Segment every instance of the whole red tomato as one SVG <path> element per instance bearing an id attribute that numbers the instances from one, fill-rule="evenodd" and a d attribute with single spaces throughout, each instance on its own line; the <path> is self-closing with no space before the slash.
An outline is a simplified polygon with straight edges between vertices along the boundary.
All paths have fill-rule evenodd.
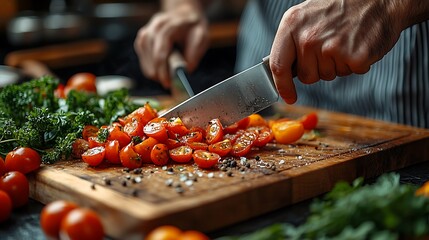
<path id="1" fill-rule="evenodd" d="M 1 223 L 8 219 L 11 213 L 12 209 L 12 201 L 9 196 L 5 191 L 0 190 L 0 223 Z"/>
<path id="2" fill-rule="evenodd" d="M 25 175 L 20 172 L 16 171 L 12 171 L 7 173 L 0 178 L 0 189 L 6 192 L 10 197 L 12 201 L 12 206 L 15 208 L 20 207 L 24 205 L 28 202 L 29 194 L 29 184 L 27 179 Z"/>
<path id="3" fill-rule="evenodd" d="M 83 72 L 84 73 L 79 73 L 75 74 L 69 78 L 65 87 L 65 94 L 67 95 L 70 90 L 84 91 L 96 93 L 97 89 L 96 88 L 96 77 L 95 75 L 91 73 L 87 73 Z"/>
<path id="4" fill-rule="evenodd" d="M 62 200 L 58 200 L 50 203 L 45 206 L 42 210 L 40 216 L 40 224 L 42 229 L 44 233 L 48 238 L 57 239 L 59 238 L 60 225 L 62 220 L 68 213 L 74 209 L 79 207 L 74 203 Z"/>
<path id="5" fill-rule="evenodd" d="M 76 240 L 94 240 L 103 239 L 104 235 L 104 229 L 100 218 L 97 213 L 89 209 L 83 208 L 76 208 L 68 213 L 62 220 L 60 227 L 60 237 L 65 239 Z"/>
<path id="6" fill-rule="evenodd" d="M 41 163 L 41 158 L 39 154 L 34 150 L 30 148 L 26 147 L 19 147 L 10 152 L 6 155 L 5 162 L 5 166 L 7 171 L 18 171 L 24 174 L 26 174 L 35 170 L 39 168 Z"/>

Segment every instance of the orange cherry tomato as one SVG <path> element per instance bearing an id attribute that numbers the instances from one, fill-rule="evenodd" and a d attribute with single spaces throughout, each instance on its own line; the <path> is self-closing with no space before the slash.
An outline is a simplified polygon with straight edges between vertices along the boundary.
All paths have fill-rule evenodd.
<path id="1" fill-rule="evenodd" d="M 189 230 L 182 232 L 182 234 L 180 234 L 176 240 L 209 240 L 209 237 L 204 234 L 201 232 L 193 230 Z"/>
<path id="2" fill-rule="evenodd" d="M 12 200 L 12 204 L 13 208 L 24 206 L 28 202 L 29 196 L 29 183 L 26 177 L 23 173 L 16 171 L 11 171 L 3 175 L 0 179 L 0 189 L 6 192 Z"/>
<path id="3" fill-rule="evenodd" d="M 152 137 L 156 139 L 160 142 L 165 142 L 168 138 L 167 127 L 166 129 L 167 122 L 165 118 L 155 118 L 150 121 L 144 126 L 144 132 L 147 136 Z"/>
<path id="4" fill-rule="evenodd" d="M 130 137 L 134 137 L 137 136 L 141 138 L 143 138 L 144 135 L 143 130 L 144 125 L 137 117 L 133 117 L 130 121 L 126 122 L 123 128 L 123 131 L 129 135 Z"/>
<path id="5" fill-rule="evenodd" d="M 216 164 L 218 163 L 221 158 L 217 153 L 213 153 L 208 151 L 202 150 L 195 150 L 192 156 L 193 156 L 194 161 L 200 168 L 207 169 L 212 167 Z"/>
<path id="6" fill-rule="evenodd" d="M 187 142 L 186 145 L 188 145 L 191 149 L 196 150 L 207 150 L 208 148 L 208 144 L 203 142 L 199 142 L 193 141 L 191 142 Z"/>
<path id="7" fill-rule="evenodd" d="M 82 138 L 86 140 L 88 140 L 89 137 L 96 137 L 98 134 L 99 128 L 97 126 L 91 125 L 88 125 L 84 126 L 82 133 Z"/>
<path id="8" fill-rule="evenodd" d="M 144 140 L 140 143 L 136 144 L 134 147 L 135 152 L 139 154 L 143 163 L 152 163 L 151 156 L 151 152 L 153 147 L 158 143 L 160 143 L 156 139 L 152 137 L 148 137 L 148 138 Z"/>
<path id="9" fill-rule="evenodd" d="M 116 140 L 118 141 L 121 148 L 122 148 L 130 143 L 132 139 L 131 138 L 126 132 L 122 131 L 120 126 L 116 125 L 114 125 L 109 128 L 109 135 L 107 139 L 108 140 L 113 141 L 111 140 Z"/>
<path id="10" fill-rule="evenodd" d="M 86 140 L 79 138 L 75 140 L 72 145 L 72 154 L 71 154 L 73 158 L 77 158 L 80 159 L 83 153 L 89 149 L 89 142 Z"/>
<path id="11" fill-rule="evenodd" d="M 232 147 L 231 154 L 232 155 L 238 157 L 244 156 L 249 153 L 252 147 L 255 140 L 256 140 L 257 136 L 256 132 L 253 130 L 246 130 L 237 138 Z"/>
<path id="12" fill-rule="evenodd" d="M 174 226 L 169 225 L 165 225 L 156 228 L 149 232 L 149 233 L 146 237 L 145 235 L 145 240 L 174 240 L 178 238 L 182 233 L 182 230 Z"/>
<path id="13" fill-rule="evenodd" d="M 169 134 L 171 138 L 175 138 L 183 136 L 190 132 L 188 128 L 187 128 L 179 117 L 174 117 L 169 119 L 168 119 L 167 123 L 167 127 L 166 125 Z"/>
<path id="14" fill-rule="evenodd" d="M 103 147 L 105 146 L 105 142 L 100 142 L 98 139 L 98 137 L 89 137 L 88 140 L 88 146 L 89 148 L 93 148 L 103 146 Z"/>
<path id="15" fill-rule="evenodd" d="M 292 121 L 282 121 L 274 123 L 271 128 L 273 132 L 275 140 L 279 143 L 282 144 L 290 144 L 297 141 L 298 140 L 303 136 L 304 132 L 304 128 L 302 123 L 301 122 L 290 120 Z"/>
<path id="16" fill-rule="evenodd" d="M 120 164 L 121 162 L 119 156 L 120 147 L 119 142 L 118 140 L 113 140 L 111 141 L 107 141 L 107 143 L 105 145 L 105 159 L 109 162 L 115 164 Z"/>
<path id="17" fill-rule="evenodd" d="M 26 174 L 35 170 L 39 168 L 41 163 L 41 158 L 39 154 L 39 153 L 32 149 L 27 147 L 20 147 L 13 150 L 6 155 L 5 162 L 5 166 L 7 171 L 18 171 L 24 174 Z"/>
<path id="18" fill-rule="evenodd" d="M 224 133 L 228 134 L 232 134 L 236 133 L 239 129 L 244 129 L 248 126 L 250 121 L 250 117 L 248 116 L 231 125 L 224 128 Z"/>
<path id="19" fill-rule="evenodd" d="M 192 158 L 193 149 L 191 147 L 184 145 L 173 149 L 169 150 L 169 154 L 172 160 L 176 162 L 182 163 L 186 163 L 190 161 Z"/>
<path id="20" fill-rule="evenodd" d="M 133 118 L 137 118 L 140 123 L 144 126 L 145 125 L 150 121 L 158 116 L 156 111 L 149 105 L 151 104 L 146 103 L 145 105 L 139 108 L 138 108 L 124 118 L 125 122 L 127 122 L 131 120 Z"/>
<path id="21" fill-rule="evenodd" d="M 49 238 L 55 239 L 59 239 L 59 235 L 61 222 L 64 217 L 72 210 L 79 207 L 74 203 L 62 200 L 57 200 L 46 205 L 42 210 L 40 216 L 40 224 L 43 231 L 45 235 Z"/>
<path id="22" fill-rule="evenodd" d="M 248 127 L 263 126 L 268 126 L 268 124 L 266 120 L 259 114 L 255 113 L 256 114 L 251 114 L 249 117 L 250 120 L 249 121 Z"/>
<path id="23" fill-rule="evenodd" d="M 206 141 L 208 144 L 212 144 L 216 142 L 221 141 L 224 135 L 223 131 L 223 127 L 219 119 L 212 119 L 209 123 L 206 129 Z"/>
<path id="24" fill-rule="evenodd" d="M 134 169 L 142 166 L 142 160 L 139 154 L 135 151 L 133 143 L 132 142 L 120 150 L 119 155 L 122 166 L 126 167 L 130 169 Z"/>
<path id="25" fill-rule="evenodd" d="M 0 177 L 2 176 L 7 172 L 3 158 L 0 156 Z"/>
<path id="26" fill-rule="evenodd" d="M 222 157 L 228 155 L 228 154 L 232 149 L 232 144 L 230 139 L 225 139 L 221 141 L 210 145 L 209 144 L 208 150 L 213 153 L 217 153 L 218 155 Z"/>
<path id="27" fill-rule="evenodd" d="M 65 87 L 65 94 L 67 95 L 70 90 L 84 91 L 96 93 L 97 92 L 96 85 L 96 77 L 94 74 L 88 73 L 79 73 L 75 74 L 69 78 Z"/>
<path id="28" fill-rule="evenodd" d="M 160 166 L 166 165 L 168 163 L 169 157 L 169 153 L 167 145 L 162 143 L 155 144 L 151 151 L 151 159 L 154 164 Z"/>
<path id="29" fill-rule="evenodd" d="M 305 115 L 298 119 L 299 122 L 301 122 L 305 130 L 311 130 L 315 128 L 316 128 L 318 121 L 318 115 L 314 112 L 312 112 Z"/>
<path id="30" fill-rule="evenodd" d="M 12 201 L 7 192 L 0 190 L 0 223 L 4 222 L 5 221 L 10 217 L 12 210 Z"/>
<path id="31" fill-rule="evenodd" d="M 82 154 L 82 160 L 90 166 L 98 166 L 103 160 L 105 156 L 105 147 L 99 146 L 101 147 L 97 147 L 89 149 Z"/>
<path id="32" fill-rule="evenodd" d="M 104 229 L 100 218 L 97 213 L 89 209 L 83 208 L 77 208 L 72 210 L 62 219 L 60 227 L 60 235 L 62 239 L 77 240 L 102 240 L 104 237 Z"/>

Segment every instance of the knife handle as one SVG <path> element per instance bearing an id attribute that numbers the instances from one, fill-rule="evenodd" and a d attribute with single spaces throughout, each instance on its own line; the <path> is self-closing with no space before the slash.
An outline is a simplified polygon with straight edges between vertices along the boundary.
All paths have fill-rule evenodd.
<path id="1" fill-rule="evenodd" d="M 186 68 L 187 64 L 182 55 L 178 50 L 173 50 L 168 59 L 170 73 L 172 77 L 172 79 L 177 78 L 179 79 L 183 86 L 186 92 L 190 97 L 195 95 L 194 94 L 193 90 L 189 83 L 187 76 L 187 72 Z"/>

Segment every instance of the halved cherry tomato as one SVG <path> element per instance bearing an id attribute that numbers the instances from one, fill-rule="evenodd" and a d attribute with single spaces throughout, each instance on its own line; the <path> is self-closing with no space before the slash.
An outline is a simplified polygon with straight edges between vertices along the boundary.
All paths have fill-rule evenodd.
<path id="1" fill-rule="evenodd" d="M 231 155 L 238 157 L 245 156 L 251 149 L 255 140 L 256 140 L 257 136 L 256 132 L 253 130 L 246 130 L 239 136 L 232 146 Z"/>
<path id="2" fill-rule="evenodd" d="M 298 119 L 299 122 L 301 122 L 305 130 L 310 130 L 314 129 L 317 125 L 318 121 L 318 115 L 314 112 L 312 112 L 305 115 Z"/>
<path id="3" fill-rule="evenodd" d="M 129 120 L 131 121 L 126 122 L 124 126 L 123 127 L 123 131 L 129 135 L 131 137 L 137 136 L 142 138 L 144 136 L 143 129 L 144 125 L 137 117 L 133 117 Z"/>
<path id="4" fill-rule="evenodd" d="M 24 174 L 26 174 L 35 170 L 39 168 L 41 163 L 41 158 L 39 154 L 39 153 L 32 149 L 27 147 L 20 147 L 11 151 L 6 155 L 5 162 L 5 166 L 7 171 L 18 171 Z"/>
<path id="5" fill-rule="evenodd" d="M 203 131 L 195 129 L 191 129 L 189 133 L 183 136 L 182 135 L 181 142 L 185 143 L 192 142 L 202 142 L 204 136 Z"/>
<path id="6" fill-rule="evenodd" d="M 84 208 L 77 208 L 72 210 L 62 219 L 60 227 L 60 233 L 61 239 L 78 240 L 83 240 L 87 239 L 96 240 L 102 240 L 104 237 L 104 229 L 100 218 L 97 213 L 92 210 Z"/>
<path id="7" fill-rule="evenodd" d="M 151 153 L 152 149 L 159 141 L 152 137 L 148 137 L 148 138 L 144 140 L 140 143 L 136 144 L 134 147 L 135 152 L 139 154 L 143 163 L 152 163 L 151 157 Z"/>
<path id="8" fill-rule="evenodd" d="M 254 128 L 257 132 L 257 137 L 254 142 L 253 145 L 257 147 L 262 147 L 266 145 L 266 144 L 270 142 L 274 139 L 274 135 L 272 131 L 269 127 L 265 126 L 260 126 L 258 127 L 251 127 Z"/>
<path id="9" fill-rule="evenodd" d="M 88 140 L 88 144 L 89 148 L 93 148 L 103 146 L 103 147 L 105 146 L 105 142 L 100 142 L 98 139 L 98 137 L 89 137 Z"/>
<path id="10" fill-rule="evenodd" d="M 84 128 L 82 132 L 82 138 L 86 140 L 88 140 L 89 137 L 96 137 L 98 133 L 99 129 L 97 126 L 91 125 L 87 125 L 85 126 L 84 127 Z"/>
<path id="11" fill-rule="evenodd" d="M 62 220 L 68 213 L 74 209 L 78 208 L 78 205 L 72 202 L 61 200 L 57 200 L 46 205 L 42 210 L 40 216 L 40 224 L 43 231 L 45 235 L 49 238 L 55 239 L 59 239 L 60 226 Z"/>
<path id="12" fill-rule="evenodd" d="M 169 153 L 167 145 L 166 145 L 162 143 L 159 143 L 153 146 L 151 153 L 151 159 L 154 164 L 160 166 L 166 165 L 168 163 L 169 157 Z"/>
<path id="13" fill-rule="evenodd" d="M 105 145 L 105 159 L 109 162 L 115 164 L 120 164 L 121 162 L 119 156 L 120 147 L 119 142 L 118 140 L 113 140 L 111 141 L 107 141 L 107 143 Z"/>
<path id="14" fill-rule="evenodd" d="M 165 225 L 156 228 L 149 232 L 149 233 L 145 238 L 145 240 L 174 240 L 182 234 L 182 230 L 174 226 L 170 225 Z"/>
<path id="15" fill-rule="evenodd" d="M 11 171 L 3 175 L 0 179 L 0 189 L 6 192 L 12 200 L 12 204 L 13 208 L 24 206 L 28 202 L 29 196 L 29 183 L 26 177 L 23 173 L 16 171 Z"/>
<path id="16" fill-rule="evenodd" d="M 139 122 L 144 126 L 150 121 L 157 117 L 158 117 L 158 115 L 156 111 L 150 106 L 151 105 L 147 103 L 143 106 L 138 108 L 128 115 L 122 120 L 126 121 L 122 124 L 124 125 L 132 119 L 134 118 L 138 119 L 138 123 Z"/>
<path id="17" fill-rule="evenodd" d="M 0 191 L 0 223 L 4 222 L 6 220 L 10 217 L 12 210 L 12 201 L 8 194 L 5 191 L 1 190 Z"/>
<path id="18" fill-rule="evenodd" d="M 218 163 L 221 158 L 217 153 L 213 153 L 208 151 L 202 150 L 195 150 L 192 156 L 194 160 L 194 161 L 200 168 L 207 169 L 212 167 L 216 164 Z"/>
<path id="19" fill-rule="evenodd" d="M 273 132 L 275 140 L 279 143 L 282 144 L 290 144 L 298 140 L 303 136 L 304 132 L 304 128 L 302 123 L 297 121 L 289 120 L 291 121 L 282 121 L 274 123 L 271 128 Z"/>
<path id="20" fill-rule="evenodd" d="M 89 149 L 89 142 L 86 140 L 79 138 L 75 140 L 72 145 L 72 154 L 71 154 L 73 158 L 77 158 L 80 159 L 82 154 Z"/>
<path id="21" fill-rule="evenodd" d="M 118 140 L 120 147 L 122 148 L 127 145 L 131 142 L 131 138 L 128 134 L 121 130 L 121 127 L 117 125 L 113 126 L 112 125 L 109 129 L 109 135 L 107 139 L 111 141 L 112 140 Z"/>
<path id="22" fill-rule="evenodd" d="M 187 128 L 179 117 L 174 117 L 169 119 L 168 119 L 166 128 L 167 126 L 168 133 L 170 136 L 170 138 L 175 138 L 183 136 L 190 132 L 188 128 Z"/>
<path id="23" fill-rule="evenodd" d="M 207 150 L 208 148 L 208 144 L 203 142 L 198 142 L 194 141 L 192 142 L 188 142 L 185 144 L 191 148 L 191 149 L 196 150 Z"/>
<path id="24" fill-rule="evenodd" d="M 249 117 L 250 120 L 249 121 L 248 127 L 263 126 L 268 126 L 268 125 L 267 121 L 259 114 L 255 113 L 253 115 L 252 113 Z"/>
<path id="25" fill-rule="evenodd" d="M 152 137 L 156 139 L 160 142 L 164 142 L 168 139 L 167 128 L 166 129 L 167 122 L 165 118 L 155 118 L 150 121 L 144 126 L 144 132 L 147 136 Z"/>
<path id="26" fill-rule="evenodd" d="M 186 163 L 190 161 L 192 158 L 193 149 L 191 147 L 184 145 L 185 146 L 180 146 L 176 148 L 169 150 L 169 154 L 172 160 L 173 160 L 176 162 L 182 163 Z"/>
<path id="27" fill-rule="evenodd" d="M 86 73 L 82 72 L 83 73 L 77 73 L 72 76 L 69 78 L 65 87 L 65 94 L 67 95 L 70 90 L 84 91 L 96 93 L 97 92 L 96 85 L 96 77 L 94 74 L 90 73 Z"/>
<path id="28" fill-rule="evenodd" d="M 232 145 L 231 140 L 227 139 L 222 140 L 222 141 L 209 145 L 208 150 L 213 153 L 217 153 L 218 155 L 222 157 L 227 155 L 231 150 L 232 149 Z"/>
<path id="29" fill-rule="evenodd" d="M 98 166 L 103 160 L 105 156 L 105 147 L 99 146 L 101 147 L 97 147 L 89 149 L 82 154 L 82 160 L 86 163 L 91 166 Z"/>
<path id="30" fill-rule="evenodd" d="M 206 141 L 208 144 L 212 144 L 221 140 L 223 140 L 222 139 L 224 135 L 223 131 L 223 127 L 219 119 L 212 119 L 209 123 L 206 129 Z"/>
<path id="31" fill-rule="evenodd" d="M 0 177 L 2 176 L 7 172 L 3 158 L 0 156 Z"/>
<path id="32" fill-rule="evenodd" d="M 177 139 L 168 138 L 166 142 L 164 143 L 167 145 L 168 149 L 172 149 L 177 147 L 185 145 L 186 144 L 181 141 Z"/>
<path id="33" fill-rule="evenodd" d="M 142 160 L 140 156 L 135 150 L 133 144 L 134 143 L 129 143 L 129 144 L 120 150 L 119 154 L 120 160 L 123 166 L 128 168 L 130 169 L 134 169 L 142 166 Z"/>
<path id="34" fill-rule="evenodd" d="M 247 128 L 248 125 L 250 121 L 250 117 L 248 116 L 231 125 L 224 128 L 224 133 L 228 134 L 232 134 L 236 133 L 239 129 L 243 129 Z"/>

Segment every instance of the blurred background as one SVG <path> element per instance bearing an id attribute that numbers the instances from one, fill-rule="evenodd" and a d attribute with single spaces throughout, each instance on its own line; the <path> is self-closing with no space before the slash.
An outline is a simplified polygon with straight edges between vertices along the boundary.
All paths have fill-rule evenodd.
<path id="1" fill-rule="evenodd" d="M 146 79 L 142 75 L 138 66 L 138 61 L 133 49 L 133 42 L 139 28 L 144 25 L 159 8 L 159 1 L 147 0 L 129 0 L 123 1 L 97 0 L 1 0 L 0 17 L 0 87 L 13 83 L 25 81 L 50 72 L 64 82 L 72 75 L 78 72 L 91 72 L 98 76 L 121 76 L 133 80 L 134 86 L 130 91 L 135 95 L 157 95 L 167 93 L 155 83 Z M 194 91 L 198 92 L 221 80 L 232 75 L 235 59 L 235 45 L 239 18 L 245 4 L 245 0 L 228 1 L 224 0 L 213 0 L 207 11 L 210 23 L 210 33 L 211 45 L 209 50 L 196 72 L 190 74 L 189 78 Z"/>

